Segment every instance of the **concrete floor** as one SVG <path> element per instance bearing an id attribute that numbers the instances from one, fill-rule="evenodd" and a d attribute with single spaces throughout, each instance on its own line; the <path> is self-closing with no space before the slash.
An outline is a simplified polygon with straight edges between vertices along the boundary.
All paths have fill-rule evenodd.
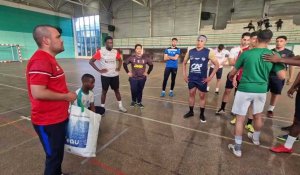
<path id="1" fill-rule="evenodd" d="M 199 175 L 206 174 L 210 175 L 221 174 L 243 175 L 247 174 L 256 175 L 280 174 L 299 175 L 300 159 L 300 146 L 297 142 L 294 147 L 296 153 L 290 154 L 273 154 L 267 148 L 278 143 L 275 136 L 286 133 L 280 131 L 280 127 L 290 125 L 293 118 L 294 101 L 285 95 L 289 87 L 285 86 L 283 94 L 275 110 L 276 116 L 272 119 L 265 118 L 265 124 L 261 138 L 262 146 L 254 146 L 244 135 L 243 158 L 235 158 L 226 146 L 233 141 L 233 126 L 229 124 L 231 116 L 229 112 L 232 104 L 227 105 L 227 114 L 223 116 L 215 116 L 216 108 L 220 106 L 221 99 L 224 89 L 225 75 L 223 77 L 220 96 L 216 96 L 213 91 L 208 93 L 206 110 L 207 124 L 199 123 L 199 107 L 195 109 L 195 117 L 188 119 L 182 117 L 188 109 L 188 91 L 182 77 L 181 64 L 178 74 L 175 90 L 175 97 L 159 98 L 160 93 L 164 67 L 163 63 L 155 63 L 153 71 L 146 83 L 143 101 L 146 109 L 129 108 L 130 100 L 130 94 L 128 78 L 123 69 L 120 76 L 121 92 L 124 104 L 128 109 L 128 114 L 119 113 L 114 95 L 111 90 L 108 96 L 106 106 L 107 112 L 101 123 L 97 148 L 98 152 L 95 158 L 87 159 L 66 153 L 63 165 L 64 172 L 79 175 L 113 174 L 122 175 L 165 175 L 169 174 L 192 175 Z M 26 62 L 21 63 L 0 63 L 0 123 L 0 174 L 29 175 L 42 174 L 44 165 L 44 153 L 41 145 L 32 127 L 31 122 L 24 117 L 30 116 L 30 109 L 24 75 Z M 96 75 L 96 84 L 95 88 L 96 104 L 99 105 L 101 89 L 99 76 L 88 64 L 88 60 L 58 60 L 66 73 L 69 90 L 76 90 L 80 85 L 80 76 L 85 73 L 90 73 Z M 228 72 L 230 68 L 226 68 L 224 74 Z M 211 90 L 214 90 L 214 85 L 211 85 Z"/>

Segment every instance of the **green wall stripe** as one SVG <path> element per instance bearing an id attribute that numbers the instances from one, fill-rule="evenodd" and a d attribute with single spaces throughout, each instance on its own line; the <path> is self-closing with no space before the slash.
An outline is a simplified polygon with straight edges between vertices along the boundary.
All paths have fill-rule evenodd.
<path id="1" fill-rule="evenodd" d="M 27 10 L 16 8 L 0 5 L 0 30 L 9 31 L 32 33 L 34 26 L 41 24 L 47 24 L 56 26 L 60 26 L 63 30 L 63 36 L 73 36 L 72 23 L 72 19 L 63 17 L 55 16 Z"/>

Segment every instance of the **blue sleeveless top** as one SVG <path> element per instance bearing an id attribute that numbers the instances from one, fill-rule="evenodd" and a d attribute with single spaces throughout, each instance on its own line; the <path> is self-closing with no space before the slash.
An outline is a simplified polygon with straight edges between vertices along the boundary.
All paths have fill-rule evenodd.
<path id="1" fill-rule="evenodd" d="M 189 50 L 190 67 L 189 68 L 189 81 L 191 82 L 198 83 L 202 83 L 202 82 L 206 77 L 207 79 L 207 74 L 209 58 L 209 54 L 210 50 L 206 48 L 204 48 L 198 52 L 196 48 Z"/>

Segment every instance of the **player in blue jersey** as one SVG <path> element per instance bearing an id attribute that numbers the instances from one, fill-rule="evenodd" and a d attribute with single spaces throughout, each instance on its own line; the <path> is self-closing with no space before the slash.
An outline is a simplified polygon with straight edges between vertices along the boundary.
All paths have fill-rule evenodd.
<path id="1" fill-rule="evenodd" d="M 183 72 L 184 80 L 188 83 L 189 93 L 189 103 L 190 111 L 183 116 L 186 118 L 194 116 L 193 108 L 194 108 L 196 92 L 198 88 L 200 99 L 200 121 L 205 124 L 206 120 L 204 115 L 206 98 L 205 98 L 207 90 L 207 83 L 211 81 L 211 80 L 219 69 L 219 63 L 215 57 L 214 51 L 204 47 L 207 40 L 207 37 L 204 35 L 200 35 L 197 40 L 196 48 L 189 50 L 185 56 L 183 63 Z M 215 66 L 212 72 L 209 77 L 207 77 L 208 63 L 210 60 Z M 186 70 L 186 66 L 190 59 L 189 74 L 187 77 Z"/>
<path id="2" fill-rule="evenodd" d="M 169 96 L 172 97 L 174 96 L 174 92 L 173 92 L 175 84 L 175 82 L 178 66 L 178 59 L 180 55 L 180 49 L 176 47 L 177 43 L 177 38 L 172 38 L 172 46 L 164 50 L 164 61 L 166 61 L 166 67 L 164 73 L 164 78 L 162 86 L 162 91 L 160 96 L 163 97 L 165 96 L 165 91 L 168 79 L 171 73 L 171 87 L 169 92 Z"/>

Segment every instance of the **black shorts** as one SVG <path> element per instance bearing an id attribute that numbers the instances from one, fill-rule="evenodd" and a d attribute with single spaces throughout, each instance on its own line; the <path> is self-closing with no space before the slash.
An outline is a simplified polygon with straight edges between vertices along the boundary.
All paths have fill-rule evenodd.
<path id="1" fill-rule="evenodd" d="M 285 80 L 281 80 L 276 76 L 270 76 L 269 79 L 269 87 L 268 87 L 271 93 L 278 95 L 280 95 L 284 86 L 285 82 Z"/>
<path id="2" fill-rule="evenodd" d="M 111 77 L 101 76 L 102 89 L 106 91 L 110 88 L 109 87 L 110 85 L 111 89 L 116 90 L 120 89 L 119 88 L 119 76 Z"/>
<path id="3" fill-rule="evenodd" d="M 223 68 L 219 68 L 217 72 L 216 71 L 216 75 L 217 79 L 221 79 L 222 76 Z M 214 69 L 215 68 L 210 67 L 209 73 L 209 77 L 210 76 Z"/>
<path id="4" fill-rule="evenodd" d="M 229 79 L 229 73 L 228 73 L 226 82 L 225 87 L 227 89 L 233 89 L 234 88 L 233 83 L 234 82 Z M 240 82 L 237 80 L 237 86 L 238 86 Z M 237 88 L 236 89 L 237 91 Z"/>
<path id="5" fill-rule="evenodd" d="M 192 82 L 188 82 L 188 86 L 189 90 L 195 87 L 202 92 L 207 92 L 207 83 L 203 83 L 205 84 L 201 83 L 200 84 L 198 83 Z"/>
<path id="6" fill-rule="evenodd" d="M 294 116 L 296 120 L 300 122 L 300 91 L 299 89 L 296 96 L 295 105 L 295 112 Z"/>

